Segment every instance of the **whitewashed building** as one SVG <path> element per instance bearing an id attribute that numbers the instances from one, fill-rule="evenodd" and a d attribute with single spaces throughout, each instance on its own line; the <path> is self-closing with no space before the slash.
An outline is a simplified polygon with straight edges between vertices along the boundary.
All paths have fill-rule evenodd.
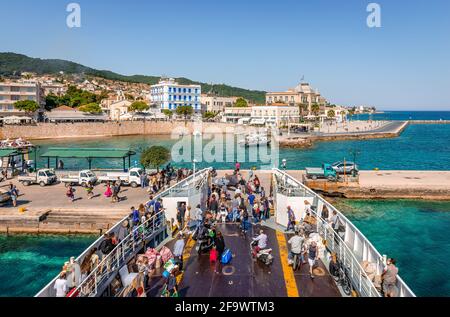
<path id="1" fill-rule="evenodd" d="M 224 97 L 213 94 L 202 94 L 201 97 L 201 104 L 203 107 L 205 111 L 213 112 L 215 113 L 224 112 L 226 107 L 231 107 L 235 104 L 238 97 Z"/>
<path id="2" fill-rule="evenodd" d="M 273 125 L 280 126 L 289 122 L 293 123 L 299 121 L 299 107 L 295 106 L 291 106 L 284 104 L 275 104 L 271 105 L 255 106 L 251 107 L 251 114 L 252 120 L 259 120 L 260 122 L 264 121 L 268 125 Z"/>
<path id="3" fill-rule="evenodd" d="M 161 79 L 159 83 L 150 87 L 150 103 L 158 105 L 162 109 L 174 110 L 180 106 L 191 106 L 197 112 L 201 111 L 201 85 L 181 85 L 172 78 L 168 79 Z"/>
<path id="4" fill-rule="evenodd" d="M 14 104 L 18 101 L 28 100 L 37 102 L 41 107 L 39 111 L 34 114 L 36 118 L 39 112 L 43 112 L 44 100 L 44 92 L 39 82 L 33 81 L 20 81 L 18 82 L 0 82 L 0 117 L 17 116 L 26 116 L 25 112 L 15 109 Z"/>

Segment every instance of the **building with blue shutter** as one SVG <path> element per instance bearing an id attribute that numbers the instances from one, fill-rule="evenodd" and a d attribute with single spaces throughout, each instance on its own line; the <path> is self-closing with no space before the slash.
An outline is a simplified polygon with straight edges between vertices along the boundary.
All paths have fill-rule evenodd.
<path id="1" fill-rule="evenodd" d="M 174 110 L 180 106 L 192 106 L 195 112 L 201 112 L 201 107 L 200 97 L 201 95 L 201 85 L 183 85 L 178 83 L 172 78 L 167 79 L 162 77 L 158 84 L 150 86 L 150 103 L 158 105 L 162 109 Z"/>

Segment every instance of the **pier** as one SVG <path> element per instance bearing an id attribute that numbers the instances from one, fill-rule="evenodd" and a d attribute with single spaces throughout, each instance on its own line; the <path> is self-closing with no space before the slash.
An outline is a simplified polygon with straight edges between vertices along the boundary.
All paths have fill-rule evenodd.
<path id="1" fill-rule="evenodd" d="M 315 190 L 331 196 L 338 196 L 353 199 L 412 199 L 435 200 L 450 200 L 450 172 L 446 171 L 360 171 L 357 180 L 351 181 L 341 180 L 337 182 L 333 182 L 324 180 L 307 180 L 304 176 L 304 171 L 288 171 L 289 174 L 298 179 L 302 179 L 307 186 Z"/>
<path id="2" fill-rule="evenodd" d="M 450 124 L 450 120 L 410 120 L 409 123 L 412 124 Z"/>
<path id="3" fill-rule="evenodd" d="M 87 199 L 86 190 L 80 186 L 75 187 L 75 200 L 72 204 L 65 195 L 66 189 L 63 184 L 41 187 L 37 185 L 31 186 L 24 186 L 15 180 L 10 181 L 19 188 L 18 206 L 15 208 L 10 205 L 0 207 L 0 233 L 6 233 L 10 234 L 21 233 L 48 234 L 99 234 L 109 229 L 114 224 L 128 214 L 131 206 L 137 207 L 148 198 L 148 193 L 140 188 L 123 187 L 119 196 L 124 198 L 118 203 L 111 203 L 111 199 L 103 196 L 105 185 L 97 185 L 94 190 L 94 199 Z M 25 211 L 21 212 L 22 207 Z"/>
<path id="4" fill-rule="evenodd" d="M 280 143 L 280 147 L 297 148 L 303 148 L 312 146 L 315 141 L 329 141 L 352 140 L 366 140 L 370 139 L 393 138 L 400 136 L 402 132 L 406 129 L 409 124 L 409 121 L 391 121 L 389 122 L 385 122 L 382 126 L 371 127 L 364 130 L 344 131 L 342 129 L 337 132 L 318 132 L 314 133 L 292 134 L 289 136 L 282 136 L 279 141 Z"/>

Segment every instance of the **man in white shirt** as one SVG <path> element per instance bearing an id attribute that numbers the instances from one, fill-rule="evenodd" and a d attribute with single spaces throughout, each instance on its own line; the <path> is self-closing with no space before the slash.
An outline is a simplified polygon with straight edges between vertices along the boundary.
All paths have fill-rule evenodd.
<path id="1" fill-rule="evenodd" d="M 54 288 L 56 291 L 56 297 L 65 297 L 67 292 L 67 283 L 66 276 L 65 272 L 61 272 L 58 279 L 55 281 Z"/>
<path id="2" fill-rule="evenodd" d="M 203 212 L 201 208 L 200 204 L 198 204 L 194 212 L 194 213 L 193 217 L 196 223 L 196 229 L 199 228 L 202 222 L 203 218 Z"/>
<path id="3" fill-rule="evenodd" d="M 184 238 L 182 233 L 181 231 L 178 235 L 178 239 L 175 243 L 174 247 L 174 251 L 173 254 L 178 263 L 177 263 L 179 266 L 179 270 L 182 271 L 183 269 L 183 255 L 185 244 Z"/>
<path id="4" fill-rule="evenodd" d="M 333 214 L 331 218 L 330 217 L 330 222 L 332 226 L 332 228 L 336 231 L 338 231 L 339 227 L 339 218 L 336 211 L 334 210 L 333 209 Z"/>
<path id="5" fill-rule="evenodd" d="M 300 232 L 296 232 L 296 234 L 289 239 L 288 243 L 291 247 L 291 249 L 289 252 L 288 259 L 288 263 L 292 266 L 293 262 L 294 255 L 299 255 L 300 257 L 301 262 L 303 262 L 302 256 L 302 252 L 304 240 L 305 240 L 303 236 Z"/>
<path id="6" fill-rule="evenodd" d="M 266 248 L 267 246 L 268 237 L 267 236 L 262 229 L 261 231 L 260 229 L 259 234 L 256 238 L 253 238 L 253 242 L 257 242 L 257 244 L 253 249 L 253 257 L 256 257 L 257 253 L 261 250 Z"/>

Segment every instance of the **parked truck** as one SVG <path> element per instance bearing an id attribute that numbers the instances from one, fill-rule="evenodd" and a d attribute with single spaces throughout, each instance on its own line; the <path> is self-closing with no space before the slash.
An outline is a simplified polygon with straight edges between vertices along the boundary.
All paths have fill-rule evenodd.
<path id="1" fill-rule="evenodd" d="M 322 168 L 313 168 L 307 167 L 306 170 L 306 177 L 310 179 L 316 180 L 317 179 L 329 179 L 327 180 L 333 181 L 337 180 L 338 176 L 336 172 L 330 164 L 322 164 Z"/>
<path id="2" fill-rule="evenodd" d="M 129 185 L 134 188 L 138 187 L 140 185 L 141 181 L 141 176 L 144 172 L 144 170 L 140 168 L 132 168 L 127 172 L 107 172 L 103 175 L 99 175 L 98 179 L 100 183 L 101 182 L 112 182 L 120 180 L 124 185 Z"/>
<path id="3" fill-rule="evenodd" d="M 79 185 L 83 187 L 86 187 L 88 183 L 95 184 L 97 181 L 97 176 L 90 170 L 84 170 L 77 172 L 66 175 L 60 177 L 60 182 L 64 183 L 66 187 L 70 185 Z"/>
<path id="4" fill-rule="evenodd" d="M 24 185 L 25 186 L 29 186 L 33 184 L 38 184 L 42 187 L 52 184 L 53 184 L 58 180 L 54 171 L 50 169 L 41 169 L 34 173 L 30 173 L 26 175 L 22 175 L 18 176 L 18 181 Z"/>

